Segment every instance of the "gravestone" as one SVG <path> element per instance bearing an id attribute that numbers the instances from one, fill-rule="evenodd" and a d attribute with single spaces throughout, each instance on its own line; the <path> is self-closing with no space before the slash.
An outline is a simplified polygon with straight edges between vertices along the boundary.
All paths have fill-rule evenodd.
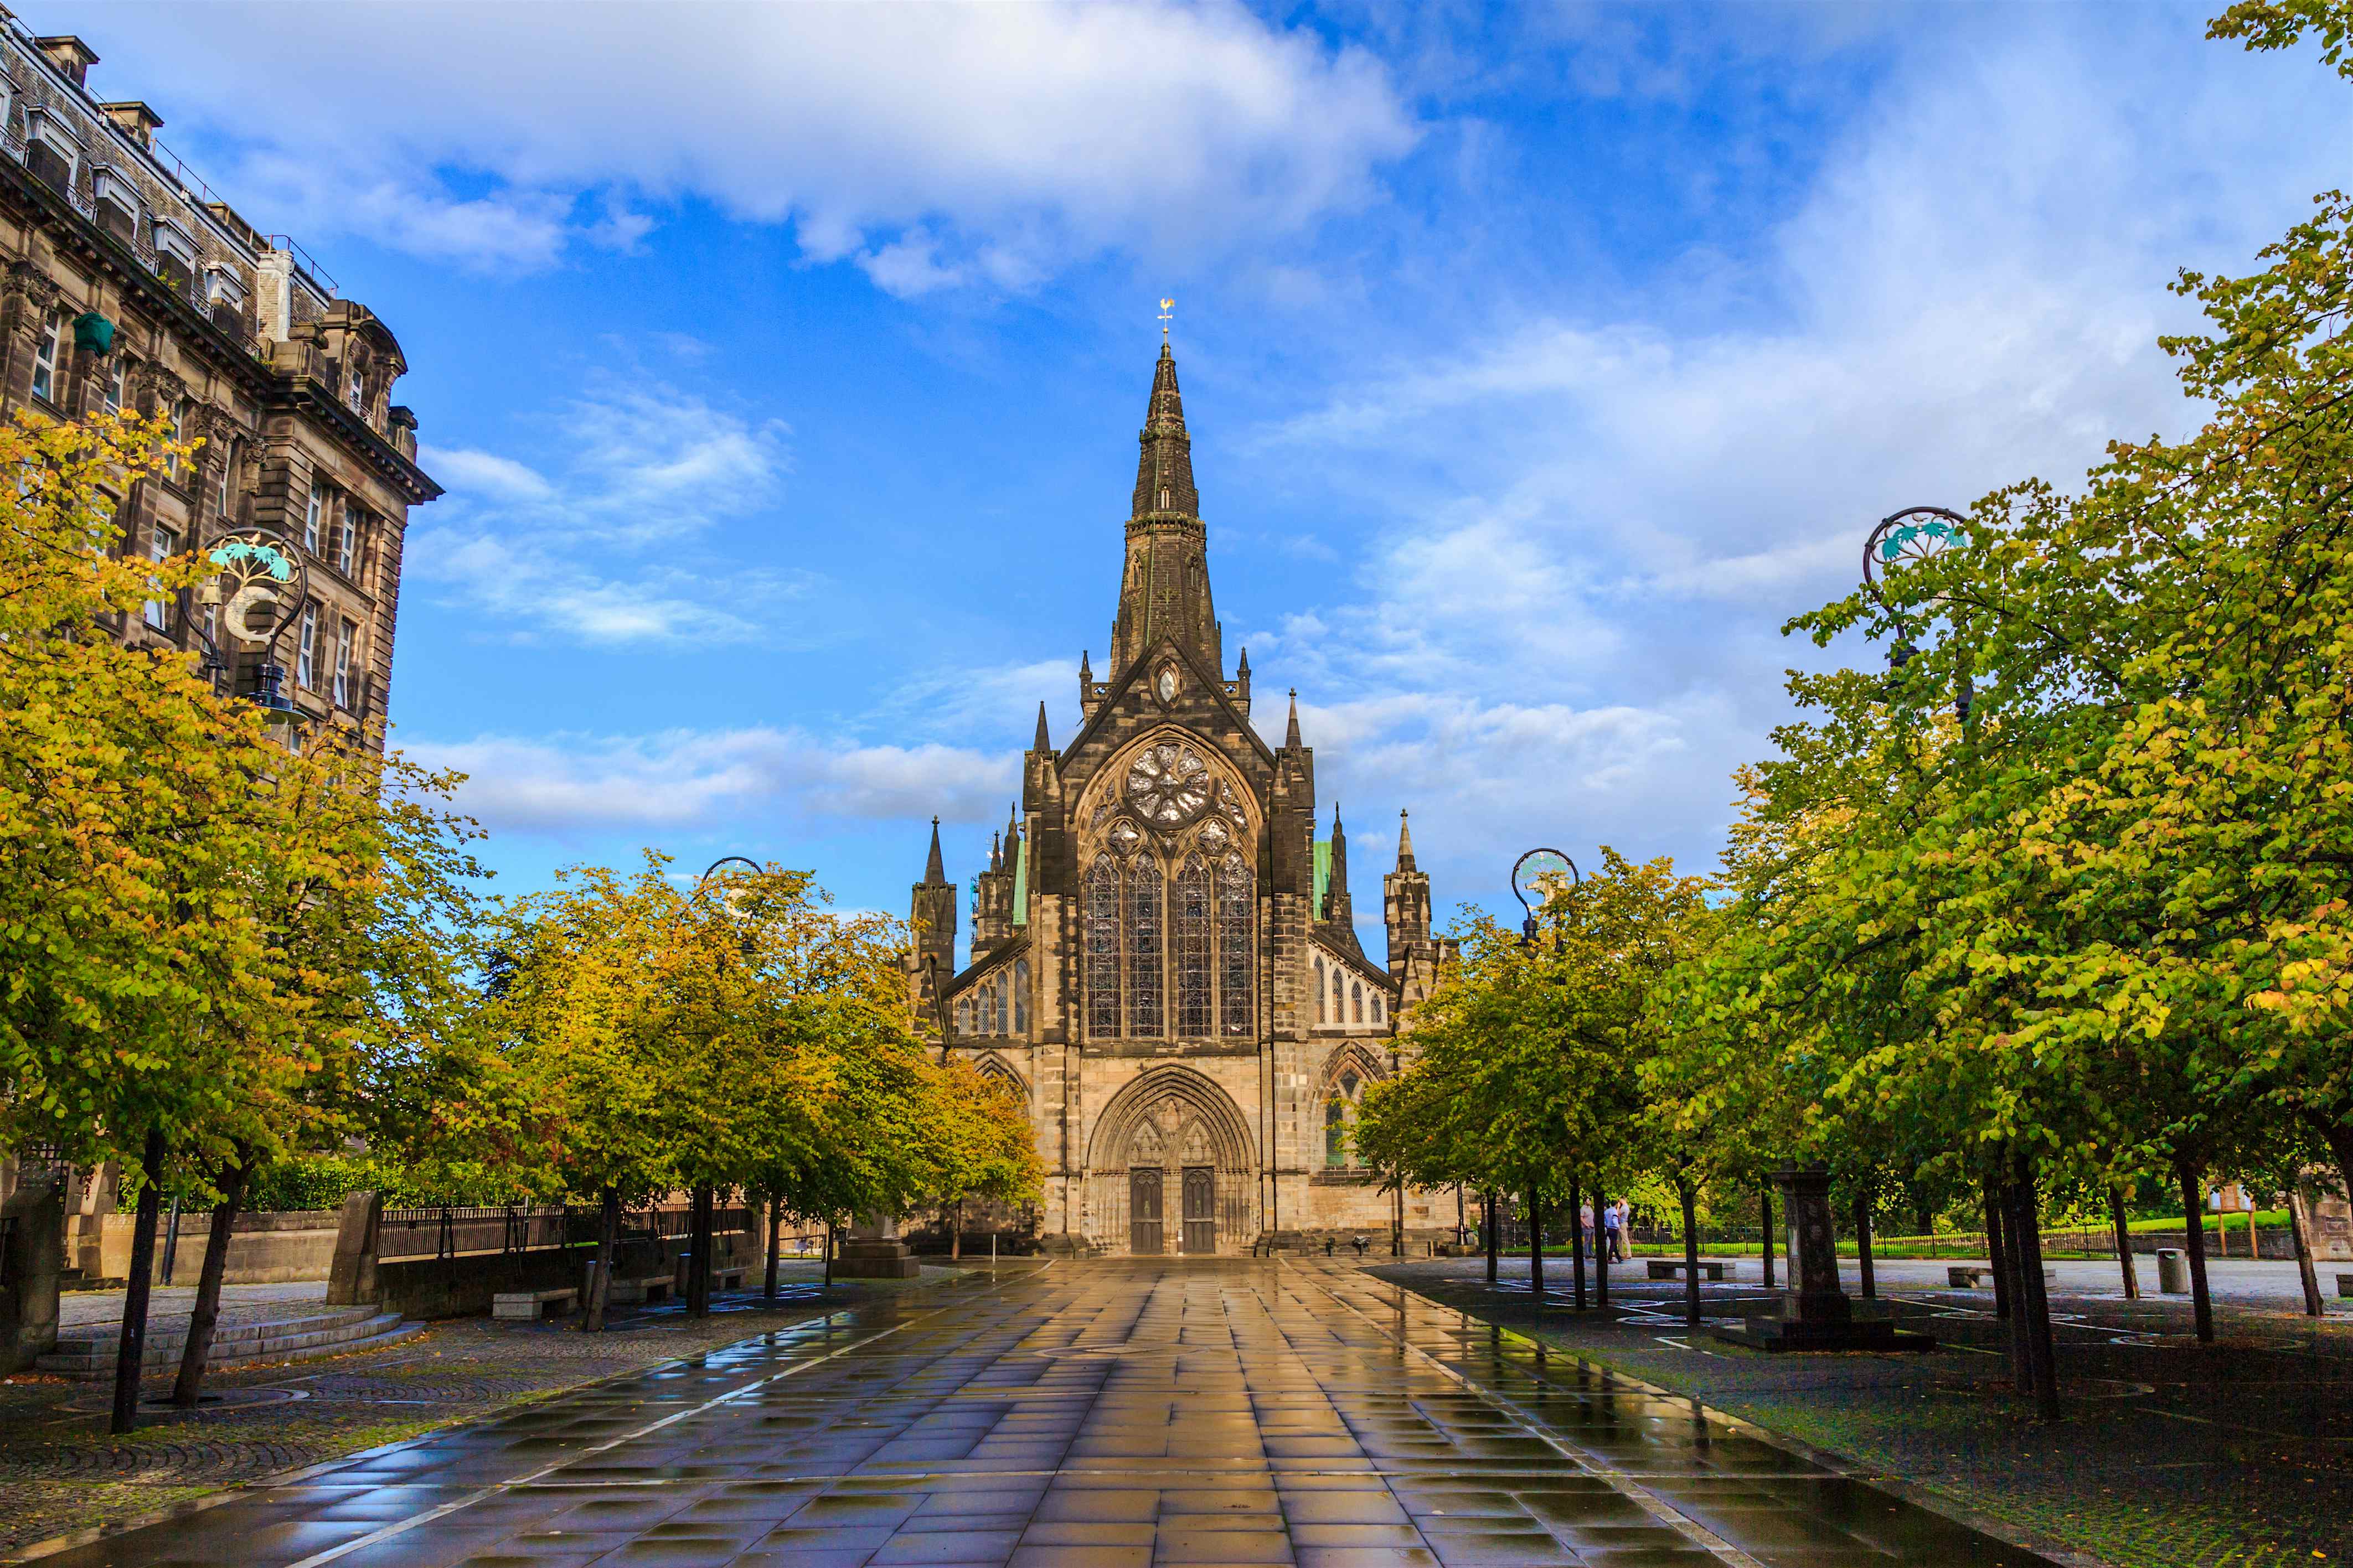
<path id="1" fill-rule="evenodd" d="M 1738 1327 L 1711 1329 L 1716 1338 L 1768 1352 L 1934 1350 L 1934 1338 L 1896 1328 L 1890 1305 L 1881 1300 L 1850 1299 L 1841 1286 L 1830 1198 L 1831 1177 L 1825 1171 L 1784 1170 L 1774 1173 L 1785 1216 L 1788 1285 L 1772 1311 L 1746 1316 Z"/>

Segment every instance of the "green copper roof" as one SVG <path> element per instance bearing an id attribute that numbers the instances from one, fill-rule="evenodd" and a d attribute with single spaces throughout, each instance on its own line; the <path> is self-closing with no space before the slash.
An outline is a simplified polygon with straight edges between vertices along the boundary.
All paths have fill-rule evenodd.
<path id="1" fill-rule="evenodd" d="M 1027 841 L 1025 837 L 1017 840 L 1012 896 L 1012 922 L 1016 927 L 1026 926 L 1027 866 Z"/>
<path id="2" fill-rule="evenodd" d="M 1319 839 L 1314 842 L 1314 880 L 1310 919 L 1320 920 L 1324 915 L 1331 869 L 1332 846 L 1329 840 Z"/>

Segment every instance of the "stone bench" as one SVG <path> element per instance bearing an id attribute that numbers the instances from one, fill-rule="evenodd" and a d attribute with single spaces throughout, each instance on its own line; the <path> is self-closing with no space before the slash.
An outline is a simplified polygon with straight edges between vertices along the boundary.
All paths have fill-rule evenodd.
<path id="1" fill-rule="evenodd" d="M 713 1289 L 733 1289 L 742 1288 L 749 1271 L 746 1267 L 732 1267 L 724 1268 L 713 1267 L 711 1277 Z"/>
<path id="2" fill-rule="evenodd" d="M 492 1305 L 493 1320 L 535 1321 L 543 1315 L 559 1316 L 572 1311 L 578 1297 L 578 1289 L 566 1288 L 524 1292 L 506 1292 L 494 1294 Z"/>
<path id="3" fill-rule="evenodd" d="M 1647 1277 L 1651 1279 L 1669 1279 L 1681 1278 L 1684 1269 L 1689 1267 L 1683 1259 L 1646 1259 Z M 1709 1280 L 1721 1281 L 1725 1278 L 1725 1266 L 1722 1261 L 1702 1260 L 1695 1266 Z"/>
<path id="4" fill-rule="evenodd" d="M 616 1278 L 611 1284 L 609 1299 L 613 1304 L 633 1304 L 663 1300 L 670 1298 L 673 1289 L 673 1280 L 670 1275 L 664 1273 L 631 1278 Z"/>
<path id="5" fill-rule="evenodd" d="M 1992 1268 L 1985 1266 L 1947 1266 L 1948 1289 L 1984 1289 L 1983 1282 L 1992 1275 Z M 2046 1267 L 2042 1271 L 2046 1287 L 2056 1283 L 2055 1268 Z"/>

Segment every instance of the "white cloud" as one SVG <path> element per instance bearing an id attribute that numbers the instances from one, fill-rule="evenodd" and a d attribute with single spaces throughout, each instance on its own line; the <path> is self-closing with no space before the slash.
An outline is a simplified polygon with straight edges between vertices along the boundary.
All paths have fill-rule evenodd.
<path id="1" fill-rule="evenodd" d="M 720 522 L 773 505 L 789 462 L 786 426 L 746 420 L 675 388 L 599 382 L 555 413 L 563 467 L 554 479 L 513 458 L 473 448 L 427 449 L 423 463 L 450 492 L 409 536 L 406 569 L 411 584 L 482 615 L 498 636 L 522 640 L 562 636 L 597 645 L 667 644 L 680 647 L 773 641 L 779 636 L 773 608 L 783 600 L 806 600 L 823 581 L 813 574 L 702 553 L 698 542 Z M 813 623 L 798 616 L 794 625 L 805 636 Z"/>
<path id="2" fill-rule="evenodd" d="M 746 220 L 788 224 L 816 259 L 858 257 L 881 286 L 914 292 L 975 275 L 1002 286 L 1111 246 L 1166 259 L 1228 252 L 1363 202 L 1377 165 L 1409 150 L 1418 133 L 1381 66 L 1361 49 L 1329 47 L 1313 28 L 1272 26 L 1239 5 L 1072 6 L 421 5 L 409 7 L 234 5 L 142 12 L 137 35 L 108 39 L 107 90 L 157 99 L 175 121 L 245 157 L 216 174 L 311 232 L 353 231 L 422 255 L 494 266 L 545 266 L 574 238 L 626 248 L 644 234 L 645 203 L 699 196 Z M 250 113 L 254 80 L 308 80 L 321 59 L 337 61 L 333 92 L 284 94 L 263 121 Z M 491 190 L 459 195 L 445 172 Z"/>
<path id="3" fill-rule="evenodd" d="M 604 829 L 677 830 L 780 813 L 801 819 L 900 819 L 938 815 L 949 820 L 976 823 L 998 819 L 1018 780 L 1016 756 L 939 745 L 860 745 L 793 729 L 765 726 L 721 731 L 678 731 L 641 736 L 562 734 L 538 736 L 487 735 L 466 741 L 408 742 L 404 749 L 424 765 L 466 773 L 457 803 L 494 832 L 569 836 Z"/>

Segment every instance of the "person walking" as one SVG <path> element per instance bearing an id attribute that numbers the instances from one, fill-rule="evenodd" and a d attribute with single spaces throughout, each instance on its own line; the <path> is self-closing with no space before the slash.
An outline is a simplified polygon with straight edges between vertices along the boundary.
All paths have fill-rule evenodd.
<path id="1" fill-rule="evenodd" d="M 1578 1220 L 1583 1235 L 1584 1250 L 1589 1255 L 1593 1254 L 1596 1237 L 1594 1207 L 1589 1200 L 1583 1203 L 1580 1207 Z"/>
<path id="2" fill-rule="evenodd" d="M 1631 1255 L 1631 1225 L 1632 1214 L 1630 1203 L 1621 1197 L 1618 1205 L 1619 1214 L 1620 1261 L 1630 1261 Z"/>
<path id="3" fill-rule="evenodd" d="M 1603 1207 L 1604 1243 L 1610 1261 L 1622 1261 L 1624 1257 L 1620 1229 L 1623 1203 L 1622 1199 L 1614 1202 L 1606 1202 Z"/>

